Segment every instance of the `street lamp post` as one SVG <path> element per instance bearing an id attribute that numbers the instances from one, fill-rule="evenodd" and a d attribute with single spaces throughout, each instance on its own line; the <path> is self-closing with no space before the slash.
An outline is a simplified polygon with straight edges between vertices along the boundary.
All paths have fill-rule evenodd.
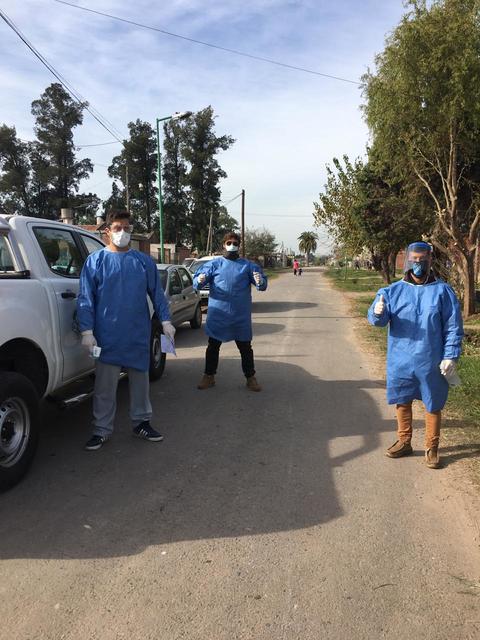
<path id="1" fill-rule="evenodd" d="M 165 117 L 156 119 L 157 150 L 157 182 L 158 198 L 159 220 L 159 231 L 160 253 L 160 259 L 163 264 L 164 261 L 164 249 L 163 226 L 163 206 L 161 186 L 161 162 L 160 139 L 160 132 L 159 123 L 165 121 L 172 119 L 179 120 L 188 118 L 192 115 L 192 111 L 184 111 L 186 112 L 175 113 L 172 115 Z"/>

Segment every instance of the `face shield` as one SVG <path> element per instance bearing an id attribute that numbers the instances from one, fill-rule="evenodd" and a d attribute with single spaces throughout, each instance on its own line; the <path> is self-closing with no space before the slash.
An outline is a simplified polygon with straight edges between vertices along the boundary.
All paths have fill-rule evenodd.
<path id="1" fill-rule="evenodd" d="M 405 259 L 403 271 L 406 273 L 411 272 L 415 277 L 420 278 L 426 277 L 430 270 L 432 259 L 432 247 L 428 243 L 422 242 L 415 242 L 408 246 L 405 252 Z"/>

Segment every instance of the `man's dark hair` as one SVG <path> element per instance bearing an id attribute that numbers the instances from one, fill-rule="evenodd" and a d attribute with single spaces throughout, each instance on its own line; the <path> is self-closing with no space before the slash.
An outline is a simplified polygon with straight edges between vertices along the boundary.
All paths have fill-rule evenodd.
<path id="1" fill-rule="evenodd" d="M 118 220 L 130 220 L 130 213 L 126 210 L 116 209 L 118 210 L 111 210 L 108 212 L 106 222 L 107 226 L 111 226 L 112 223 Z"/>
<path id="2" fill-rule="evenodd" d="M 241 240 L 241 239 L 240 235 L 235 232 L 229 232 L 227 233 L 226 233 L 223 239 L 223 244 L 230 240 L 234 240 L 240 244 Z"/>

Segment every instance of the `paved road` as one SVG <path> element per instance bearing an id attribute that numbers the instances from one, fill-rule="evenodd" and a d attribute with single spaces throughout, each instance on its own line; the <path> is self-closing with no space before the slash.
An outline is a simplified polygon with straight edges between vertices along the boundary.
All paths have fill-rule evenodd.
<path id="1" fill-rule="evenodd" d="M 287 274 L 272 282 L 268 293 L 255 294 L 254 325 L 258 379 L 266 389 L 257 395 L 245 390 L 235 346 L 224 344 L 217 387 L 201 392 L 195 389 L 203 364 L 205 334 L 185 328 L 178 332 L 179 359 L 169 361 L 165 377 L 152 387 L 155 412 L 167 438 L 161 445 L 131 439 L 128 423 L 128 386 L 121 382 L 117 431 L 113 440 L 100 452 L 85 453 L 81 448 L 89 433 L 90 407 L 86 405 L 66 413 L 50 411 L 38 457 L 26 481 L 0 499 L 0 553 L 1 637 L 10 640 L 137 640 L 219 640 L 420 639 L 451 640 L 480 637 L 480 605 L 478 545 L 457 494 L 448 485 L 448 471 L 426 470 L 420 452 L 410 459 L 391 461 L 382 452 L 392 439 L 393 411 L 385 406 L 383 386 L 361 355 L 353 340 L 352 324 L 341 294 L 331 291 L 319 271 L 306 272 L 300 279 Z"/>

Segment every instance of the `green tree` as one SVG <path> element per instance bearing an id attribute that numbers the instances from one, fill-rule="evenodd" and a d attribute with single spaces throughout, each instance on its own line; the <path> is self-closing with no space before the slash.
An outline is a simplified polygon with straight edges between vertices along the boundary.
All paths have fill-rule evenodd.
<path id="1" fill-rule="evenodd" d="M 129 134 L 129 139 L 123 142 L 123 148 L 119 155 L 114 157 L 108 171 L 110 176 L 120 181 L 123 185 L 125 195 L 127 171 L 128 166 L 128 178 L 130 209 L 135 226 L 138 231 L 150 231 L 158 225 L 158 213 L 154 213 L 156 209 L 156 198 L 157 190 L 155 186 L 157 161 L 156 146 L 156 134 L 150 123 L 137 120 L 128 124 Z"/>
<path id="2" fill-rule="evenodd" d="M 217 223 L 213 230 L 213 251 L 217 252 L 222 250 L 224 236 L 229 232 L 237 232 L 240 230 L 238 221 L 228 214 L 227 209 L 222 205 L 219 210 L 219 214 L 217 219 Z"/>
<path id="3" fill-rule="evenodd" d="M 104 215 L 107 215 L 111 209 L 125 209 L 125 192 L 118 185 L 115 180 L 112 184 L 111 194 L 108 199 L 104 201 L 103 206 Z"/>
<path id="4" fill-rule="evenodd" d="M 210 216 L 212 215 L 214 229 L 218 228 L 218 220 L 220 212 L 220 190 L 219 181 L 228 175 L 221 167 L 217 158 L 220 151 L 225 151 L 234 143 L 234 139 L 228 135 L 217 136 L 215 132 L 215 119 L 213 109 L 210 107 L 198 112 L 185 123 L 183 130 L 184 134 L 183 157 L 189 167 L 186 177 L 186 184 L 188 188 L 189 206 L 189 225 L 190 239 L 192 246 L 200 250 L 204 249 L 207 244 Z"/>
<path id="5" fill-rule="evenodd" d="M 374 144 L 389 162 L 409 171 L 418 184 L 424 188 L 435 214 L 437 230 L 432 239 L 437 248 L 452 258 L 463 285 L 463 308 L 466 317 L 475 310 L 474 257 L 479 238 L 480 218 L 480 148 L 478 144 L 480 129 L 480 0 L 436 0 L 428 4 L 424 1 L 411 1 L 409 11 L 387 41 L 385 49 L 376 59 L 376 71 L 364 75 L 365 115 L 373 136 Z"/>
<path id="6" fill-rule="evenodd" d="M 324 187 L 324 192 L 319 194 L 319 201 L 314 203 L 314 217 L 316 226 L 324 226 L 336 244 L 342 246 L 350 253 L 356 254 L 365 243 L 364 233 L 357 218 L 353 214 L 353 210 L 358 201 L 358 176 L 363 167 L 363 162 L 358 158 L 352 163 L 346 155 L 343 155 L 343 167 L 340 159 L 333 158 L 333 168 L 327 164 L 327 181 Z"/>
<path id="7" fill-rule="evenodd" d="M 34 215 L 30 190 L 30 176 L 31 170 L 28 152 L 28 144 L 17 139 L 15 127 L 9 127 L 5 125 L 0 125 L 0 203 L 10 212 L 26 215 Z"/>
<path id="8" fill-rule="evenodd" d="M 317 248 L 318 235 L 315 232 L 303 231 L 298 238 L 299 242 L 299 250 L 305 254 L 306 260 L 306 265 L 309 266 L 309 255 L 315 252 Z"/>
<path id="9" fill-rule="evenodd" d="M 187 178 L 187 166 L 183 157 L 183 149 L 185 142 L 185 123 L 180 120 L 170 120 L 164 123 L 164 152 L 162 156 L 162 189 L 164 213 L 164 227 L 166 241 L 178 244 L 187 242 L 190 238 L 189 219 L 189 200 L 186 188 Z"/>
<path id="10" fill-rule="evenodd" d="M 265 228 L 260 229 L 247 229 L 245 232 L 245 253 L 248 257 L 257 258 L 260 256 L 267 256 L 275 252 L 277 244 L 274 234 Z"/>
<path id="11" fill-rule="evenodd" d="M 78 190 L 80 181 L 88 177 L 93 170 L 93 165 L 89 159 L 76 160 L 73 136 L 73 129 L 83 123 L 83 111 L 86 105 L 75 102 L 59 83 L 52 83 L 43 93 L 38 100 L 33 101 L 31 111 L 35 118 L 35 132 L 37 139 L 31 148 L 34 191 L 39 209 L 38 214 L 44 217 L 58 217 L 60 207 L 68 207 L 73 196 Z"/>

